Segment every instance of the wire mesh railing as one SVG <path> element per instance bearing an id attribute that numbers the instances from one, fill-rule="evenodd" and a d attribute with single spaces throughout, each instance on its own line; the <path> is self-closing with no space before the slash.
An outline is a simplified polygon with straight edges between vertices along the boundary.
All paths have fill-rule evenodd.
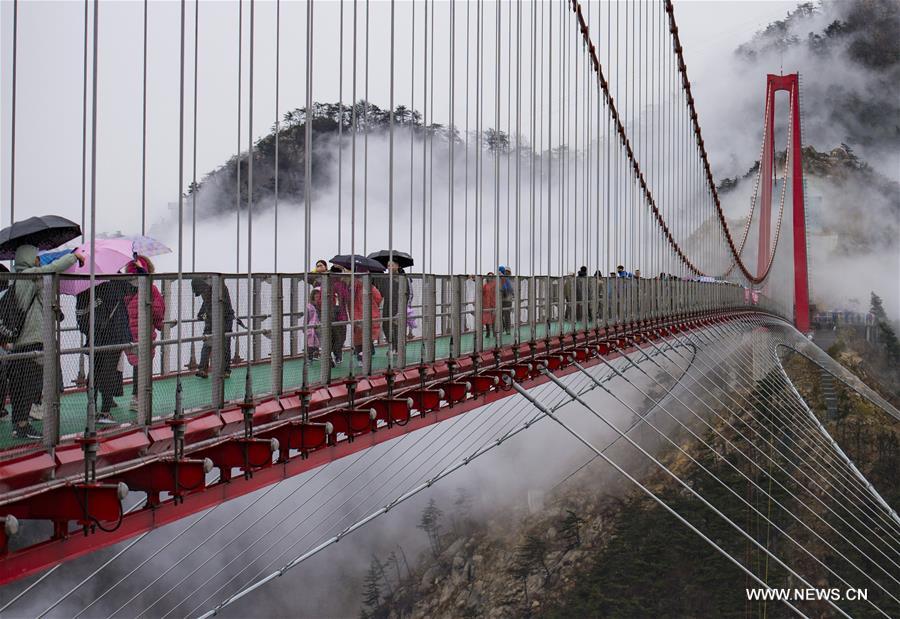
<path id="1" fill-rule="evenodd" d="M 81 284 L 79 294 L 60 294 L 60 283 L 76 279 L 71 276 L 1 274 L 0 287 L 16 294 L 13 283 L 25 279 L 37 301 L 23 305 L 31 325 L 28 335 L 5 342 L 0 363 L 3 413 L 11 409 L 0 439 L 5 454 L 55 444 L 84 430 L 92 376 L 99 432 L 146 425 L 174 414 L 176 381 L 182 385 L 182 407 L 186 414 L 218 409 L 249 396 L 257 398 L 410 366 L 471 355 L 496 348 L 580 331 L 707 311 L 756 307 L 784 315 L 784 311 L 762 295 L 733 284 L 679 280 L 584 276 L 541 276 L 319 273 L 234 275 L 191 273 L 179 278 L 172 274 L 102 276 L 95 289 L 93 357 L 89 340 L 89 289 Z"/>

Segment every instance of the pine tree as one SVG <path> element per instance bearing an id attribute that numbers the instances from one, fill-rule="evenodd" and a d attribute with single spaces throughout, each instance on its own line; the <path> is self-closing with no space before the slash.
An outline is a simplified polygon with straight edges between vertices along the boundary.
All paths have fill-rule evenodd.
<path id="1" fill-rule="evenodd" d="M 890 362 L 895 365 L 900 365 L 900 343 L 896 334 L 890 324 L 883 306 L 882 299 L 872 291 L 871 296 L 871 305 L 870 310 L 874 317 L 880 333 L 880 339 Z"/>
<path id="2" fill-rule="evenodd" d="M 417 528 L 425 531 L 428 536 L 433 554 L 437 557 L 440 552 L 440 538 L 441 526 L 443 519 L 443 512 L 438 508 L 433 497 L 423 511 Z"/>
<path id="3" fill-rule="evenodd" d="M 375 617 L 381 602 L 381 589 L 380 585 L 381 577 L 381 569 L 380 564 L 374 557 L 364 579 L 363 598 L 363 608 L 360 612 L 361 619 L 371 619 Z"/>
<path id="4" fill-rule="evenodd" d="M 563 539 L 566 543 L 566 551 L 571 550 L 581 545 L 581 541 L 580 530 L 585 521 L 581 518 L 571 509 L 566 509 L 566 515 L 562 520 L 560 527 L 560 533 Z"/>
<path id="5" fill-rule="evenodd" d="M 546 562 L 546 557 L 548 548 L 546 540 L 535 535 L 529 535 L 519 547 L 519 555 L 524 563 L 530 567 L 531 571 L 538 571 L 539 567 L 544 573 L 546 581 L 552 576 L 550 570 Z"/>

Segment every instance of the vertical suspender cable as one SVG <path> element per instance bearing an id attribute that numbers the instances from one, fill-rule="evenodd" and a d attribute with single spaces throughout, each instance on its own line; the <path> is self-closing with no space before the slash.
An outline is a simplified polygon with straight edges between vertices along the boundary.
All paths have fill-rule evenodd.
<path id="1" fill-rule="evenodd" d="M 500 312 L 502 305 L 502 294 L 499 268 L 500 260 L 500 145 L 499 139 L 493 148 L 494 166 L 494 254 L 495 282 L 495 312 Z M 501 82 L 501 3 L 497 1 L 496 18 L 495 82 L 495 135 L 499 138 L 500 128 L 501 98 L 500 86 Z M 496 328 L 497 322 L 495 318 L 495 347 L 500 348 L 501 335 Z"/>
<path id="2" fill-rule="evenodd" d="M 85 455 L 85 482 L 94 482 L 96 471 L 96 411 L 95 340 L 96 320 L 95 303 L 96 265 L 94 257 L 95 252 L 96 232 L 97 120 L 98 46 L 99 3 L 95 1 L 93 15 L 92 81 L 91 156 L 91 205 L 90 255 L 89 320 L 88 345 L 89 345 L 88 402 L 85 435 L 86 441 L 82 444 Z"/>
<path id="3" fill-rule="evenodd" d="M 426 210 L 425 206 L 426 202 L 427 172 L 426 156 L 428 129 L 428 91 L 427 87 L 428 79 L 428 65 L 427 61 L 428 47 L 428 15 L 429 11 L 428 0 L 425 0 L 423 28 L 423 126 L 422 152 L 423 156 L 422 163 L 422 271 L 427 273 L 425 264 L 426 254 Z M 424 356 L 424 345 L 420 349 L 420 354 Z M 423 315 L 422 319 L 424 324 L 426 317 Z"/>
<path id="4" fill-rule="evenodd" d="M 395 66 L 395 1 L 391 0 L 390 6 L 391 10 L 390 40 L 389 95 L 390 106 L 389 121 L 389 167 L 388 190 L 388 241 L 389 263 L 393 262 L 394 256 L 393 232 L 394 204 L 394 92 Z M 389 269 L 389 280 L 387 306 L 387 313 L 391 318 L 388 322 L 388 338 L 389 346 L 394 342 L 394 330 L 401 327 L 394 318 L 394 291 L 393 286 L 395 274 L 393 269 Z M 392 368 L 394 355 L 390 353 L 389 347 L 388 361 L 388 369 Z M 365 342 L 366 347 L 370 344 Z M 405 305 L 403 315 L 405 316 Z"/>
<path id="5" fill-rule="evenodd" d="M 548 77 L 547 142 L 548 161 L 547 172 L 547 273 L 548 279 L 552 272 L 552 185 L 552 105 L 553 93 L 552 70 L 552 4 L 548 4 L 548 38 L 547 55 Z M 550 323 L 551 317 L 548 313 L 546 317 L 547 323 L 546 337 L 550 337 Z M 549 284 L 546 293 L 550 294 Z"/>
<path id="6" fill-rule="evenodd" d="M 369 93 L 369 67 L 370 19 L 370 0 L 366 0 L 365 31 L 366 39 L 365 48 L 364 117 L 364 137 L 363 174 L 363 254 L 367 254 L 368 220 L 368 149 L 370 122 L 370 115 L 369 110 L 370 106 Z"/>
<path id="7" fill-rule="evenodd" d="M 449 8 L 450 12 L 449 45 L 449 129 L 448 133 L 449 149 L 448 216 L 448 230 L 449 234 L 447 271 L 451 276 L 454 272 L 454 193 L 455 187 L 454 158 L 456 135 L 454 107 L 455 103 L 455 3 L 451 3 Z"/>
<path id="8" fill-rule="evenodd" d="M 307 21 L 306 42 L 307 46 L 306 61 L 306 103 L 307 113 L 305 125 L 304 144 L 304 271 L 304 289 L 309 296 L 309 267 L 311 260 L 311 228 L 312 140 L 312 122 L 313 98 L 312 94 L 313 76 L 313 8 L 314 4 L 312 0 L 307 0 Z M 308 384 L 309 347 L 307 343 L 304 347 L 304 357 L 302 369 L 302 385 L 305 390 Z M 308 333 L 309 323 L 309 312 L 304 312 L 304 334 Z M 321 363 L 328 363 L 328 359 L 323 359 Z M 324 308 L 324 299 L 321 304 Z"/>
<path id="9" fill-rule="evenodd" d="M 241 270 L 241 94 L 242 78 L 241 71 L 243 67 L 243 42 L 242 37 L 244 26 L 244 0 L 238 0 L 238 90 L 237 105 L 238 109 L 237 120 L 237 155 L 234 162 L 237 167 L 237 179 L 236 184 L 237 192 L 234 199 L 235 229 L 234 270 L 239 274 Z M 236 286 L 235 291 L 237 295 L 235 301 L 239 313 L 241 305 L 241 286 Z M 235 356 L 239 355 L 239 347 L 235 347 Z"/>
<path id="10" fill-rule="evenodd" d="M 434 273 L 433 260 L 434 249 L 433 234 L 433 189 L 434 185 L 433 166 L 434 142 L 434 126 L 431 130 L 428 134 L 428 207 L 429 235 L 428 268 L 430 272 Z M 435 46 L 434 23 L 435 8 L 433 0 L 430 21 L 430 37 L 432 42 L 430 50 L 430 57 L 425 60 L 430 63 L 429 70 L 430 79 L 428 83 L 429 93 L 429 117 L 434 125 L 434 59 Z"/>
<path id="11" fill-rule="evenodd" d="M 196 251 L 197 195 L 198 191 L 197 180 L 197 154 L 198 90 L 198 62 L 199 40 L 199 0 L 195 0 L 194 31 L 194 64 L 193 87 L 193 126 L 192 147 L 193 151 L 192 164 L 192 182 L 191 186 L 192 208 L 192 225 L 191 270 L 196 273 Z"/>
<path id="12" fill-rule="evenodd" d="M 456 4 L 451 1 L 450 6 L 450 125 L 447 137 L 450 144 L 450 157 L 449 163 L 450 181 L 448 185 L 448 193 L 447 200 L 449 208 L 447 210 L 447 229 L 450 236 L 447 245 L 447 273 L 453 274 L 453 218 L 453 191 L 456 178 L 453 173 L 453 154 L 456 141 L 456 126 L 453 111 L 454 82 L 456 78 L 454 71 L 456 67 L 454 60 L 454 40 L 456 36 Z"/>
<path id="13" fill-rule="evenodd" d="M 464 249 L 463 272 L 467 274 L 474 274 L 474 270 L 470 271 L 468 267 L 469 245 L 468 247 L 469 197 L 469 132 L 470 128 L 469 121 L 469 111 L 470 75 L 469 75 L 470 63 L 470 0 L 466 0 L 466 45 L 465 112 L 465 143 L 464 141 L 465 155 L 464 228 Z M 473 323 L 473 327 L 477 328 L 477 316 Z"/>
<path id="14" fill-rule="evenodd" d="M 482 0 L 476 0 L 476 48 L 475 85 L 476 89 L 475 132 L 475 182 L 474 211 L 473 250 L 475 267 L 474 272 L 479 274 L 482 270 L 481 251 L 482 225 L 480 217 L 482 172 L 481 165 L 482 136 L 481 123 L 482 75 L 482 59 L 481 46 L 483 41 L 482 28 L 483 13 L 482 8 Z M 476 290 L 476 294 L 481 292 Z"/>
<path id="15" fill-rule="evenodd" d="M 141 235 L 146 235 L 146 166 L 147 144 L 147 80 L 148 58 L 147 48 L 148 44 L 148 8 L 149 0 L 144 0 L 143 7 L 143 63 L 142 86 L 142 155 L 141 178 Z M 82 205 L 82 227 L 84 224 L 84 199 Z"/>
<path id="16" fill-rule="evenodd" d="M 279 158 L 280 136 L 280 115 L 279 111 L 280 97 L 280 0 L 276 0 L 276 35 L 275 64 L 275 118 L 274 185 L 274 212 L 273 257 L 273 270 L 278 273 L 278 247 L 279 227 L 278 223 L 279 207 Z M 341 193 L 340 174 L 341 170 L 340 166 L 341 140 L 339 134 L 339 149 L 338 218 L 338 247 L 340 252 L 340 199 Z M 343 114 L 341 105 L 339 133 L 342 127 Z M 341 6 L 341 26 L 343 15 L 343 0 Z M 341 49 L 341 73 L 343 67 L 342 63 L 343 57 Z"/>
<path id="17" fill-rule="evenodd" d="M 530 82 L 531 98 L 530 118 L 531 122 L 530 173 L 530 217 L 531 215 L 529 242 L 530 250 L 530 268 L 529 275 L 533 278 L 530 280 L 533 284 L 536 273 L 535 259 L 537 252 L 537 247 L 535 241 L 535 211 L 536 207 L 535 194 L 535 178 L 536 150 L 538 146 L 536 119 L 536 110 L 537 82 L 536 78 L 537 62 L 536 56 L 537 2 L 532 1 L 531 23 L 532 37 L 530 54 L 529 58 L 532 70 Z M 529 298 L 532 307 L 536 304 L 531 300 L 536 292 L 529 283 Z M 534 340 L 534 334 L 530 332 L 530 339 Z M 530 315 L 528 321 L 533 322 Z"/>
<path id="18" fill-rule="evenodd" d="M 12 52 L 11 83 L 11 118 L 10 141 L 10 225 L 14 224 L 15 210 L 15 168 L 16 150 L 15 146 L 16 128 L 16 110 L 17 96 L 16 92 L 17 80 L 18 14 L 18 0 L 13 0 L 13 29 Z M 87 31 L 85 27 L 85 37 L 87 37 Z M 85 48 L 85 60 L 86 58 L 86 46 Z"/>
<path id="19" fill-rule="evenodd" d="M 254 50 L 255 0 L 249 0 L 250 6 L 248 76 L 248 165 L 247 182 L 248 186 L 247 197 L 247 313 L 248 318 L 246 331 L 247 351 L 244 401 L 249 404 L 253 398 L 252 373 L 252 362 L 256 355 L 252 331 L 255 323 L 253 316 L 253 300 L 256 293 L 252 274 L 253 206 L 253 114 L 254 92 Z M 248 436 L 252 433 L 252 411 L 248 408 L 244 408 L 245 432 Z"/>
<path id="20" fill-rule="evenodd" d="M 184 104 L 185 94 L 184 90 L 185 72 L 185 14 L 186 0 L 181 0 L 180 7 L 180 43 L 179 88 L 178 181 L 178 236 L 177 287 L 176 344 L 178 370 L 176 374 L 176 385 L 174 418 L 179 422 L 183 416 L 183 388 L 180 368 L 182 361 L 181 357 L 183 332 L 182 327 L 183 265 L 183 257 L 184 233 L 183 228 L 184 188 Z M 182 426 L 176 424 L 172 426 L 174 439 L 174 457 L 176 461 L 181 459 L 183 454 L 183 443 L 184 431 Z M 96 3 L 95 5 L 95 22 L 96 20 Z"/>
<path id="21" fill-rule="evenodd" d="M 192 182 L 190 187 L 191 199 L 191 271 L 196 273 L 196 248 L 197 238 L 196 234 L 197 214 L 197 195 L 198 191 L 197 180 L 197 164 L 198 80 L 199 24 L 199 0 L 195 0 L 194 29 L 193 103 L 192 138 Z M 195 350 L 195 344 L 191 341 L 190 348 L 190 355 L 188 367 L 193 369 L 196 365 Z M 195 315 L 195 297 L 191 295 L 191 315 Z"/>
<path id="22" fill-rule="evenodd" d="M 358 129 L 358 104 L 356 98 L 357 74 L 357 62 L 358 22 L 357 17 L 358 11 L 357 0 L 353 1 L 353 27 L 352 98 L 353 102 L 352 111 L 351 175 L 351 255 L 355 255 L 356 249 L 356 145 Z M 350 331 L 353 331 L 353 308 L 355 304 L 355 260 L 351 260 L 350 289 L 350 304 L 348 315 L 350 322 Z M 349 377 L 353 378 L 355 367 L 355 355 L 351 354 L 349 369 Z"/>
<path id="23" fill-rule="evenodd" d="M 516 85 L 516 148 L 515 152 L 516 160 L 516 199 L 515 250 L 515 271 L 521 275 L 522 271 L 520 263 L 520 238 L 521 182 L 521 153 L 520 149 L 521 141 L 521 74 L 522 54 L 521 45 L 522 13 L 521 0 L 517 1 L 516 55 L 516 70 L 517 74 Z M 519 308 L 515 307 L 515 324 L 518 325 L 519 319 Z M 519 330 L 516 326 L 515 334 L 517 343 L 519 338 Z M 519 289 L 518 284 L 515 284 L 517 292 Z"/>
<path id="24" fill-rule="evenodd" d="M 89 42 L 88 38 L 89 18 L 89 0 L 84 0 L 83 36 L 83 89 L 82 112 L 81 177 L 81 245 L 85 244 L 87 190 L 87 132 L 88 66 L 88 50 Z M 76 382 L 81 385 L 85 384 L 84 354 L 80 354 L 78 358 L 79 367 Z M 11 224 L 12 222 L 12 208 L 11 210 Z M 146 160 L 145 155 L 142 160 Z"/>
<path id="25" fill-rule="evenodd" d="M 512 140 L 511 136 L 512 132 L 512 84 L 510 79 L 507 79 L 507 118 L 506 147 L 506 169 L 507 175 L 506 198 L 506 212 L 504 220 L 506 231 L 506 236 L 504 260 L 509 265 L 511 234 L 510 216 L 511 200 L 511 166 Z M 507 19 L 507 57 L 506 61 L 511 73 L 512 53 L 512 2 L 507 5 L 509 7 Z M 520 265 L 516 264 L 515 268 L 518 269 Z"/>
<path id="26" fill-rule="evenodd" d="M 344 47 L 343 43 L 344 33 L 344 1 L 340 0 L 339 4 L 340 8 L 339 25 L 339 103 L 338 107 L 339 111 L 338 130 L 338 205 L 337 228 L 337 253 L 342 254 L 342 205 L 343 185 L 342 181 L 343 163 L 343 139 L 344 117 L 343 94 L 343 79 Z"/>
<path id="27" fill-rule="evenodd" d="M 411 65 L 410 110 L 409 132 L 410 136 L 409 189 L 409 251 L 413 252 L 413 241 L 414 227 L 413 223 L 414 205 L 414 155 L 416 115 L 414 100 L 415 90 L 415 5 L 414 1 L 411 5 L 411 40 L 410 59 Z"/>

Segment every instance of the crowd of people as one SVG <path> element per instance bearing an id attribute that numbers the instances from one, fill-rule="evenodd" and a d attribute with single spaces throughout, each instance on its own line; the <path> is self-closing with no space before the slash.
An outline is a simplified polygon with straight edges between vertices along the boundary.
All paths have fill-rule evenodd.
<path id="1" fill-rule="evenodd" d="M 376 342 L 388 344 L 388 355 L 397 355 L 403 330 L 410 339 L 417 322 L 413 309 L 413 286 L 400 283 L 405 270 L 395 261 L 384 259 L 387 274 L 373 274 L 366 292 L 363 277 L 351 277 L 348 268 L 320 259 L 308 278 L 310 286 L 305 309 L 305 343 L 308 356 L 319 360 L 327 337 L 332 367 L 342 363 L 350 326 L 350 348 L 357 362 L 362 363 L 365 347 L 374 355 Z M 132 369 L 130 410 L 138 410 L 138 375 L 141 359 L 132 343 L 140 341 L 138 288 L 134 280 L 112 279 L 94 286 L 92 311 L 90 287 L 76 294 L 75 324 L 86 340 L 93 334 L 94 354 L 93 380 L 98 423 L 115 423 L 110 413 L 117 406 L 116 397 L 123 396 L 122 351 Z M 38 354 L 43 348 L 43 298 L 36 282 L 22 279 L 1 291 L 0 295 L 13 294 L 23 323 L 13 339 L 0 336 L 0 355 L 23 353 L 10 361 L 0 360 L 0 404 L 9 396 L 14 432 L 18 438 L 33 439 L 41 437 L 29 420 L 41 406 L 44 366 Z M 498 337 L 497 328 L 507 335 L 513 327 L 514 288 L 511 268 L 500 264 L 497 274 L 489 271 L 481 286 L 481 317 L 475 316 L 486 338 Z M 34 245 L 21 245 L 15 253 L 14 272 L 30 274 L 61 273 L 85 261 L 85 255 L 71 251 L 43 265 Z M 237 322 L 228 287 L 222 285 L 220 296 L 222 329 L 228 336 L 218 339 L 226 379 L 231 374 L 231 335 Z M 203 324 L 203 335 L 213 335 L 213 288 L 204 277 L 191 278 L 191 291 L 201 304 L 196 319 Z M 565 319 L 591 317 L 591 309 L 585 307 L 585 287 L 570 279 L 563 283 L 566 302 Z M 164 327 L 166 301 L 155 284 L 149 284 L 150 330 L 151 342 Z M 121 271 L 136 276 L 154 274 L 155 268 L 148 256 L 136 254 Z M 203 342 L 195 376 L 208 378 L 214 338 L 206 337 Z M 641 279 L 640 268 L 631 272 L 618 265 L 610 278 Z M 466 306 L 474 304 L 473 276 L 466 281 Z M 588 268 L 582 265 L 575 277 L 588 278 Z M 371 331 L 365 334 L 365 312 L 371 317 Z M 677 276 L 660 273 L 658 280 L 678 280 Z M 325 274 L 329 276 L 328 297 L 323 294 Z M 323 318 L 329 316 L 329 331 L 323 334 Z M 475 328 L 465 319 L 464 330 Z M 8 413 L 0 406 L 0 417 Z"/>
<path id="2" fill-rule="evenodd" d="M 375 342 L 383 338 L 390 344 L 389 355 L 397 355 L 400 339 L 400 330 L 405 328 L 410 335 L 415 325 L 411 305 L 413 296 L 411 287 L 402 288 L 399 276 L 404 274 L 404 269 L 396 262 L 388 260 L 386 264 L 388 274 L 372 276 L 369 292 L 369 313 L 371 317 L 371 333 L 368 343 L 364 332 L 365 300 L 364 281 L 362 277 L 349 278 L 347 268 L 334 264 L 330 267 L 323 258 L 315 264 L 306 310 L 306 345 L 312 358 L 319 358 L 322 338 L 330 338 L 331 362 L 333 366 L 342 363 L 344 346 L 347 338 L 347 322 L 352 320 L 351 345 L 356 361 L 362 362 L 364 347 L 368 346 L 371 353 L 375 352 Z M 330 299 L 323 299 L 321 275 L 329 273 Z M 321 323 L 324 312 L 328 312 L 331 325 L 329 334 L 321 334 Z M 383 334 L 382 319 L 391 319 L 395 326 Z"/>

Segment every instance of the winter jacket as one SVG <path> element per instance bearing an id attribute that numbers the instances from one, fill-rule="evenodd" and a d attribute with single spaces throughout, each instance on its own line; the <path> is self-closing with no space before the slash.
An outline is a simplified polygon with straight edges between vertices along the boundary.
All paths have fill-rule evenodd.
<path id="1" fill-rule="evenodd" d="M 14 285 L 18 305 L 26 314 L 23 327 L 14 345 L 16 348 L 43 342 L 43 305 L 39 279 L 34 280 L 18 280 Z M 37 255 L 37 249 L 30 245 L 23 245 L 16 249 L 14 268 L 15 273 L 35 274 L 60 273 L 75 265 L 78 259 L 71 253 L 63 256 L 49 264 L 39 267 L 34 266 Z"/>
<path id="2" fill-rule="evenodd" d="M 361 321 L 354 323 L 353 334 L 353 342 L 354 346 L 359 346 L 363 344 L 363 326 L 362 322 L 363 316 L 363 286 L 361 278 L 356 278 L 354 289 L 353 310 L 353 321 Z M 373 341 L 379 338 L 381 331 L 380 319 L 381 315 L 379 308 L 382 301 L 382 295 L 375 286 L 371 286 L 371 308 L 370 312 L 372 319 L 372 331 L 371 336 Z"/>
<path id="3" fill-rule="evenodd" d="M 94 344 L 100 346 L 122 344 L 132 342 L 132 335 L 129 325 L 126 297 L 134 295 L 134 287 L 129 283 L 123 280 L 110 280 L 97 285 L 94 290 Z M 76 320 L 80 330 L 84 335 L 89 336 L 90 332 L 90 288 L 76 296 Z"/>
<path id="4" fill-rule="evenodd" d="M 349 319 L 350 291 L 348 284 L 341 278 L 333 277 L 331 283 L 331 292 L 333 299 L 333 320 L 340 321 L 346 321 Z"/>
<path id="5" fill-rule="evenodd" d="M 211 289 L 207 288 L 205 292 L 201 295 L 202 303 L 197 315 L 197 318 L 204 321 L 204 334 L 208 335 L 212 333 L 212 312 Z M 235 317 L 234 309 L 231 302 L 229 289 L 226 286 L 222 286 L 223 319 L 224 327 L 227 331 L 233 328 L 233 324 Z"/>
<path id="6" fill-rule="evenodd" d="M 162 330 L 165 317 L 165 302 L 161 294 L 155 285 L 151 284 L 151 318 L 152 324 L 151 337 L 151 341 L 155 341 L 157 336 L 157 332 Z M 139 342 L 139 301 L 137 293 L 126 296 L 126 306 L 131 338 L 133 342 Z M 125 353 L 130 364 L 136 367 L 138 363 L 138 356 L 136 350 L 129 350 Z M 151 355 L 156 353 L 154 348 Z"/>
<path id="7" fill-rule="evenodd" d="M 381 294 L 384 301 L 384 314 L 388 316 L 402 316 L 409 302 L 410 296 L 409 286 L 407 286 L 407 291 L 405 298 L 401 298 L 401 284 L 400 279 L 406 275 L 400 274 L 396 274 L 392 277 L 388 274 L 380 275 L 375 278 L 374 284 Z"/>
<path id="8" fill-rule="evenodd" d="M 320 347 L 320 340 L 318 334 L 318 328 L 320 324 L 318 309 L 313 303 L 308 303 L 306 309 L 307 326 L 306 333 L 306 348 L 316 348 Z"/>
<path id="9" fill-rule="evenodd" d="M 493 325 L 495 321 L 494 311 L 496 307 L 496 281 L 495 277 L 491 276 L 485 278 L 482 291 L 482 325 Z"/>

